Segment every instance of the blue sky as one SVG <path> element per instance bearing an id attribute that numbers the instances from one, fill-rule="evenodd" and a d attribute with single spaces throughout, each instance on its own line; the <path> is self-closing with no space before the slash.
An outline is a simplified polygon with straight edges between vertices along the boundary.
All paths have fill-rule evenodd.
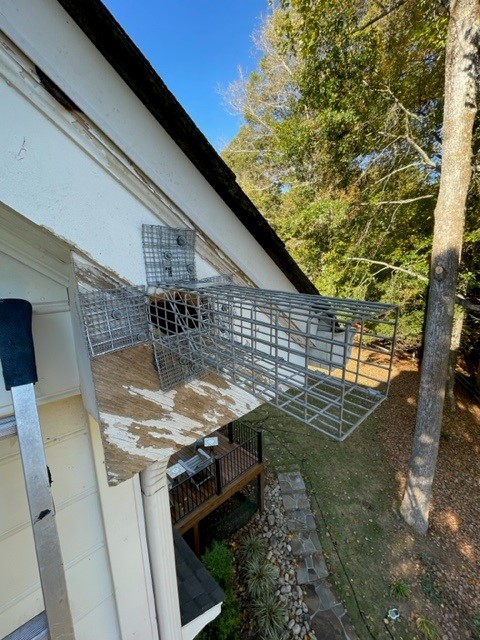
<path id="1" fill-rule="evenodd" d="M 261 26 L 261 17 L 268 14 L 268 0 L 136 0 L 103 0 L 104 3 L 154 67 L 169 88 L 216 149 L 220 150 L 234 137 L 242 120 L 230 114 L 219 91 L 238 78 L 238 66 L 250 73 L 255 67 L 258 57 L 251 36 Z"/>

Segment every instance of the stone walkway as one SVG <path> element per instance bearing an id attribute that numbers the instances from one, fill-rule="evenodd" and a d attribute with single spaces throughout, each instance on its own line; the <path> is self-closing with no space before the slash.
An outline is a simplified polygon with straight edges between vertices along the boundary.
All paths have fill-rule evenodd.
<path id="1" fill-rule="evenodd" d="M 306 591 L 304 601 L 308 607 L 311 618 L 310 625 L 319 640 L 358 640 L 358 637 L 349 619 L 343 606 L 334 595 L 329 585 L 328 578 L 328 573 L 309 500 L 306 494 L 306 489 L 301 473 L 297 472 L 278 474 L 283 505 L 287 515 L 287 526 L 292 535 L 290 542 L 293 554 L 296 558 L 298 563 L 297 572 L 297 581 Z"/>

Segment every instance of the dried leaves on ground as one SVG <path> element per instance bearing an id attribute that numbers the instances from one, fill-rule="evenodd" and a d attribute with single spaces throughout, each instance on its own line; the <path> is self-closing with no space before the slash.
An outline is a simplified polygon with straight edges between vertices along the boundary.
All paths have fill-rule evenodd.
<path id="1" fill-rule="evenodd" d="M 266 451 L 272 468 L 276 470 L 300 469 L 306 479 L 316 511 L 317 522 L 332 574 L 332 583 L 346 604 L 360 638 L 421 639 L 422 620 L 431 621 L 441 639 L 480 638 L 480 423 L 480 406 L 461 389 L 456 389 L 456 410 L 446 407 L 434 486 L 429 533 L 424 537 L 415 535 L 398 514 L 412 446 L 419 381 L 418 365 L 412 360 L 398 360 L 395 364 L 389 398 L 358 430 L 343 443 L 335 443 L 270 406 L 265 426 Z M 398 608 L 401 618 L 395 622 L 388 620 L 387 613 L 391 607 Z"/>

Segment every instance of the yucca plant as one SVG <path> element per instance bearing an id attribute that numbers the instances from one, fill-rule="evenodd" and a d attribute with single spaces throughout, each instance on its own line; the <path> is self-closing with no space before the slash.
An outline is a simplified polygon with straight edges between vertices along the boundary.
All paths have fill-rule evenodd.
<path id="1" fill-rule="evenodd" d="M 262 557 L 260 558 L 254 558 L 247 562 L 245 574 L 246 578 L 246 587 L 249 594 L 252 598 L 260 598 L 267 592 L 272 591 L 280 572 L 277 567 Z"/>
<path id="2" fill-rule="evenodd" d="M 411 590 L 409 585 L 402 579 L 396 579 L 391 583 L 389 588 L 390 594 L 396 598 L 408 598 L 410 594 Z"/>
<path id="3" fill-rule="evenodd" d="M 288 612 L 285 604 L 278 599 L 272 590 L 262 595 L 254 604 L 253 609 L 255 618 L 259 632 L 258 636 L 265 640 L 280 640 L 286 637 L 285 619 Z"/>

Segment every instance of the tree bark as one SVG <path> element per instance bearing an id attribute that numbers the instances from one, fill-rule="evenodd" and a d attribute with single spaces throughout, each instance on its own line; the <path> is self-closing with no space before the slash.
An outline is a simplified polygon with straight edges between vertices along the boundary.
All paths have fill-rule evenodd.
<path id="1" fill-rule="evenodd" d="M 415 434 L 406 487 L 400 510 L 405 520 L 420 534 L 427 533 L 433 479 L 436 465 L 442 420 L 454 310 L 456 288 L 463 236 L 466 200 L 471 177 L 472 137 L 473 125 L 476 112 L 476 73 L 477 53 L 480 24 L 480 0 L 450 0 L 450 16 L 446 46 L 444 110 L 442 142 L 443 157 L 438 199 L 436 204 L 431 264 L 429 297 Z"/>
<path id="2" fill-rule="evenodd" d="M 450 410 L 455 413 L 456 410 L 455 389 L 455 378 L 457 359 L 460 346 L 465 314 L 465 307 L 457 306 L 454 312 L 454 315 L 452 331 L 452 339 L 450 349 L 446 392 L 450 401 Z"/>

